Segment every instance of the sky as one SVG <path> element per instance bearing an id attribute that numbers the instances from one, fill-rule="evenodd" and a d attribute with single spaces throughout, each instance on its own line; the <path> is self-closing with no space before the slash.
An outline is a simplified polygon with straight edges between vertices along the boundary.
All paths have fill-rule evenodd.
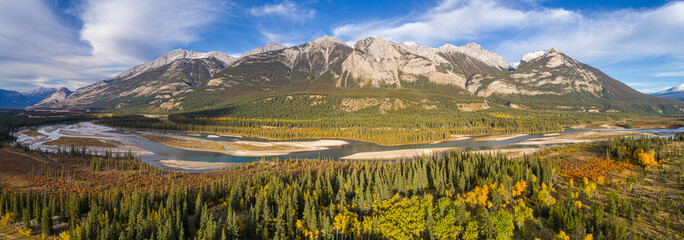
<path id="1" fill-rule="evenodd" d="M 0 0 L 0 88 L 22 91 L 43 87 L 67 87 L 73 90 L 116 75 L 136 65 L 153 60 L 165 53 L 179 48 L 201 52 L 220 51 L 236 56 L 273 41 L 290 46 L 300 45 L 325 35 L 337 37 L 351 46 L 359 39 L 379 36 L 394 42 L 412 41 L 435 48 L 448 43 L 459 46 L 475 41 L 488 50 L 496 52 L 510 62 L 517 62 L 524 53 L 544 49 L 555 48 L 580 61 L 596 67 L 611 76 L 642 92 L 653 92 L 684 83 L 684 1 L 636 0 L 607 1 L 579 0 L 445 0 L 436 1 L 364 0 L 339 1 L 335 0 L 274 1 L 246 0 L 240 1 L 216 0 Z"/>

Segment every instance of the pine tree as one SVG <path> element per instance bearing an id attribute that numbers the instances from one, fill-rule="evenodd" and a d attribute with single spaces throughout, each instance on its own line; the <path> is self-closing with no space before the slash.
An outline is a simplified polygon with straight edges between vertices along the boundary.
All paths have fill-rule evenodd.
<path id="1" fill-rule="evenodd" d="M 49 208 L 45 208 L 42 210 L 41 223 L 41 230 L 43 235 L 48 236 L 52 235 L 53 231 L 53 226 L 51 212 Z"/>
<path id="2" fill-rule="evenodd" d="M 22 216 L 23 224 L 23 228 L 25 231 L 30 230 L 30 226 L 31 216 L 30 209 L 27 207 L 26 206 L 23 210 Z"/>

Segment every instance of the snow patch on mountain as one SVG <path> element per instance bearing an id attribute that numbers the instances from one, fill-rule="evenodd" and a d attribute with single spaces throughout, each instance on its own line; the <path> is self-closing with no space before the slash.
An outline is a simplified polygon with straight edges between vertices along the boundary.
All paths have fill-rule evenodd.
<path id="1" fill-rule="evenodd" d="M 684 92 L 684 84 L 680 84 L 680 85 L 675 86 L 671 88 L 660 91 L 655 93 L 656 94 L 665 94 L 679 92 Z"/>
<path id="2" fill-rule="evenodd" d="M 507 70 L 512 67 L 512 64 L 508 62 L 502 57 L 495 52 L 487 51 L 479 44 L 472 42 L 460 47 L 450 44 L 446 44 L 438 48 L 434 48 L 420 45 L 414 42 L 404 42 L 397 44 L 401 47 L 411 53 L 428 58 L 438 64 L 448 63 L 449 62 L 438 53 L 448 53 L 453 52 L 460 53 L 481 61 L 490 66 L 501 69 Z"/>
<path id="3" fill-rule="evenodd" d="M 72 94 L 72 93 L 73 92 L 66 88 L 62 87 L 56 91 L 48 97 L 39 102 L 36 106 L 43 105 L 51 104 L 55 104 L 64 101 L 68 96 Z"/>
<path id="4" fill-rule="evenodd" d="M 449 62 L 438 54 L 439 50 L 435 48 L 420 45 L 414 42 L 404 42 L 397 44 L 402 48 L 407 51 L 413 54 L 425 57 L 433 61 L 438 64 L 446 64 Z"/>
<path id="5" fill-rule="evenodd" d="M 180 59 L 203 59 L 214 58 L 224 64 L 224 66 L 228 66 L 238 59 L 222 52 L 217 51 L 207 52 L 206 53 L 200 52 L 196 52 L 182 49 L 178 49 L 163 55 L 155 60 L 151 62 L 147 62 L 132 68 L 120 74 L 112 79 L 124 79 L 134 77 L 144 72 L 157 68 L 161 67 Z"/>
<path id="6" fill-rule="evenodd" d="M 25 96 L 31 103 L 31 105 L 35 104 L 50 96 L 58 90 L 57 88 L 48 88 L 40 87 L 40 88 L 32 90 L 32 91 L 25 92 L 21 92 L 21 94 Z"/>
<path id="7" fill-rule="evenodd" d="M 520 62 L 529 62 L 535 59 L 546 56 L 550 51 L 551 50 L 538 50 L 536 51 L 530 52 L 523 55 Z"/>
<path id="8" fill-rule="evenodd" d="M 243 54 L 240 58 L 243 58 L 248 56 L 267 52 L 280 50 L 283 49 L 287 48 L 287 46 L 280 44 L 276 42 L 271 42 L 264 46 L 258 47 Z"/>

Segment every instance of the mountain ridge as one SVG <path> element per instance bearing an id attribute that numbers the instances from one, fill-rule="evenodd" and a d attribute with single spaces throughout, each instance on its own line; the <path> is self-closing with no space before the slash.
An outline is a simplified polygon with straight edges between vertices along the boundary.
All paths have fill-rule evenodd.
<path id="1" fill-rule="evenodd" d="M 31 105 L 34 105 L 53 94 L 59 89 L 55 88 L 48 88 L 40 87 L 40 88 L 29 91 L 23 92 L 20 93 L 25 96 L 31 103 Z"/>
<path id="2" fill-rule="evenodd" d="M 246 97 L 291 92 L 336 92 L 369 87 L 378 88 L 420 88 L 426 84 L 437 86 L 448 85 L 451 93 L 456 95 L 471 94 L 484 100 L 495 97 L 499 101 L 520 101 L 521 96 L 527 96 L 533 103 L 539 99 L 553 99 L 532 104 L 546 110 L 559 110 L 615 112 L 631 111 L 627 104 L 638 104 L 640 111 L 646 112 L 681 111 L 684 107 L 678 104 L 639 93 L 596 69 L 573 59 L 556 49 L 542 50 L 524 54 L 519 63 L 510 63 L 494 52 L 487 51 L 478 44 L 471 43 L 458 47 L 448 44 L 433 48 L 410 42 L 395 43 L 381 38 L 368 38 L 358 41 L 351 47 L 335 37 L 325 36 L 297 46 L 287 47 L 273 42 L 248 52 L 239 58 L 232 57 L 221 60 L 209 53 L 199 53 L 183 50 L 175 50 L 153 61 L 139 65 L 121 74 L 118 78 L 105 80 L 75 91 L 62 102 L 55 104 L 42 104 L 41 108 L 104 109 L 119 108 L 133 108 L 142 111 L 185 111 L 228 103 Z M 99 104 L 92 100 L 97 94 L 86 94 L 90 91 L 108 95 L 109 101 L 119 102 L 116 106 Z M 578 106 L 568 108 L 564 103 L 577 101 Z"/>
<path id="3" fill-rule="evenodd" d="M 63 87 L 58 89 L 53 93 L 39 102 L 33 105 L 38 105 L 38 106 L 42 105 L 51 104 L 56 104 L 62 101 L 66 100 L 67 97 L 73 93 L 67 88 Z M 33 106 L 32 106 L 28 108 L 33 108 Z"/>
<path id="4" fill-rule="evenodd" d="M 655 96 L 667 98 L 676 99 L 682 101 L 684 101 L 684 84 L 681 84 L 676 86 L 657 92 L 649 94 Z"/>
<path id="5" fill-rule="evenodd" d="M 0 89 L 0 109 L 19 109 L 24 108 L 31 105 L 31 101 L 19 92 L 16 91 Z"/>

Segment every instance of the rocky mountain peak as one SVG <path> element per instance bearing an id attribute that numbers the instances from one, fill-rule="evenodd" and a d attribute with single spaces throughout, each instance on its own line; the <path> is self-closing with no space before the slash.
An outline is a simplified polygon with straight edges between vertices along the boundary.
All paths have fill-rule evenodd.
<path id="1" fill-rule="evenodd" d="M 66 98 L 72 94 L 72 91 L 64 87 L 57 89 L 53 94 L 36 104 L 35 107 L 39 107 L 43 105 L 57 104 L 65 100 L 66 100 Z"/>
<path id="2" fill-rule="evenodd" d="M 448 43 L 443 45 L 438 48 L 441 51 L 455 51 L 460 47 L 455 46 L 451 44 Z"/>
<path id="3" fill-rule="evenodd" d="M 486 50 L 480 45 L 474 42 L 471 42 L 467 44 L 459 47 L 457 47 L 451 44 L 446 44 L 438 48 L 438 51 L 447 53 L 452 52 L 456 52 L 461 53 L 481 61 L 488 65 L 500 69 L 507 70 L 514 65 L 508 62 L 502 57 L 495 52 L 493 52 Z"/>
<path id="4" fill-rule="evenodd" d="M 675 86 L 667 89 L 665 90 L 660 91 L 654 94 L 663 94 L 679 92 L 684 92 L 684 84 L 680 84 L 680 85 Z"/>
<path id="5" fill-rule="evenodd" d="M 549 50 L 538 50 L 536 51 L 531 52 L 524 54 L 521 58 L 521 63 L 528 62 L 529 62 L 535 59 L 545 56 L 549 53 Z"/>
<path id="6" fill-rule="evenodd" d="M 270 42 L 264 46 L 258 47 L 243 54 L 240 58 L 243 58 L 248 56 L 267 52 L 281 50 L 287 48 L 287 46 L 280 44 L 276 42 Z"/>
<path id="7" fill-rule="evenodd" d="M 31 105 L 35 104 L 48 97 L 57 91 L 57 89 L 55 88 L 48 88 L 40 87 L 40 88 L 32 90 L 33 91 L 22 92 L 21 94 L 25 97 L 30 101 Z"/>
<path id="8" fill-rule="evenodd" d="M 207 53 L 200 52 L 196 52 L 182 49 L 178 49 L 163 55 L 159 58 L 152 62 L 152 68 L 160 67 L 167 64 L 179 59 L 196 59 L 215 58 L 220 61 L 227 65 L 235 61 L 235 57 L 226 54 L 218 51 L 206 52 Z"/>
<path id="9" fill-rule="evenodd" d="M 474 42 L 470 42 L 463 46 L 462 47 L 462 48 L 467 49 L 476 50 L 474 51 L 479 51 L 484 50 L 482 46 Z"/>
<path id="10" fill-rule="evenodd" d="M 564 56 L 564 53 L 559 50 L 555 48 L 551 48 L 547 50 L 539 50 L 531 52 L 524 54 L 521 58 L 521 63 L 528 62 L 529 62 L 536 59 L 550 55 L 559 55 L 563 54 Z"/>
<path id="11" fill-rule="evenodd" d="M 311 41 L 308 43 L 315 44 L 327 44 L 325 45 L 332 44 L 343 44 L 347 45 L 344 42 L 337 38 L 330 36 L 326 35 L 324 36 L 319 38 Z"/>
<path id="12" fill-rule="evenodd" d="M 652 94 L 650 95 L 661 97 L 676 99 L 682 101 L 684 101 L 684 84 L 680 84 L 678 85 Z"/>
<path id="13" fill-rule="evenodd" d="M 40 88 L 29 91 L 25 92 L 20 92 L 24 95 L 31 95 L 44 94 L 48 93 L 49 94 L 53 93 L 58 90 L 56 88 L 52 88 L 38 87 Z"/>
<path id="14" fill-rule="evenodd" d="M 441 46 L 439 49 L 426 46 L 420 45 L 414 42 L 404 42 L 397 44 L 401 47 L 411 53 L 428 58 L 438 64 L 448 64 L 448 61 L 438 54 L 440 52 Z"/>
<path id="15" fill-rule="evenodd" d="M 201 52 L 196 52 L 182 49 L 178 49 L 167 53 L 163 55 L 155 60 L 151 62 L 147 62 L 132 68 L 124 72 L 113 78 L 114 79 L 125 79 L 134 77 L 144 72 L 164 66 L 173 62 L 177 60 L 184 59 L 202 59 L 213 58 L 219 61 L 225 66 L 229 65 L 236 61 L 236 58 L 224 53 L 218 51 L 214 51 L 205 53 Z"/>
<path id="16" fill-rule="evenodd" d="M 402 45 L 403 45 L 407 47 L 422 47 L 422 46 L 417 44 L 416 42 L 406 41 L 399 44 Z"/>
<path id="17" fill-rule="evenodd" d="M 449 84 L 459 86 L 465 86 L 465 78 L 461 75 L 456 74 L 452 72 L 444 72 L 437 69 L 437 59 L 441 57 L 436 54 L 436 50 L 432 48 L 411 43 L 404 43 L 396 44 L 380 37 L 376 38 L 370 37 L 356 42 L 353 53 L 342 63 L 342 70 L 348 72 L 351 79 L 361 80 L 358 84 L 362 86 L 371 85 L 375 86 L 384 85 L 393 85 L 398 87 L 402 86 L 402 81 L 407 82 L 412 82 L 417 80 L 420 76 L 425 77 L 430 81 L 441 84 Z M 339 81 L 338 85 L 345 86 L 349 86 L 348 82 L 343 83 Z"/>
<path id="18" fill-rule="evenodd" d="M 363 40 L 357 41 L 354 47 L 356 50 L 361 52 L 368 57 L 369 57 L 378 61 L 388 58 L 394 58 L 399 57 L 404 50 L 392 42 L 386 40 L 381 37 L 375 38 L 369 37 Z"/>
<path id="19" fill-rule="evenodd" d="M 312 75 L 316 77 L 328 70 L 331 67 L 338 62 L 343 60 L 352 50 L 351 48 L 339 39 L 329 36 L 324 36 L 301 45 L 284 49 L 281 54 L 282 56 L 282 62 L 286 64 L 290 69 L 295 69 Z"/>

